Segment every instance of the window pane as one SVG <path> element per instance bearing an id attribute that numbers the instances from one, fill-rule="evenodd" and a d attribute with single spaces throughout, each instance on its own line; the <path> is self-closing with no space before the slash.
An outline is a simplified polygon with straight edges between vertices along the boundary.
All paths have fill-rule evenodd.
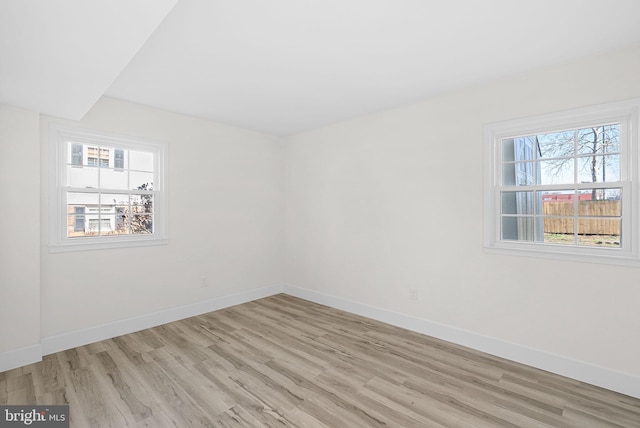
<path id="1" fill-rule="evenodd" d="M 71 166 L 67 166 L 67 181 L 66 185 L 70 187 L 83 188 L 98 188 L 98 168 L 92 167 L 86 167 Z"/>
<path id="2" fill-rule="evenodd" d="M 112 211 L 113 207 L 118 206 L 128 206 L 129 202 L 129 194 L 116 194 L 106 193 L 100 195 L 100 203 L 101 201 L 103 211 L 106 210 Z"/>
<path id="3" fill-rule="evenodd" d="M 605 125 L 603 132 L 603 153 L 620 152 L 620 124 L 613 124 L 609 125 Z"/>
<path id="4" fill-rule="evenodd" d="M 616 200 L 621 201 L 622 197 L 622 189 L 618 188 L 610 188 L 606 189 L 600 189 L 600 193 L 598 194 L 602 197 L 599 199 L 606 200 Z"/>
<path id="5" fill-rule="evenodd" d="M 575 160 L 571 157 L 566 159 L 559 159 L 543 161 L 538 161 L 539 173 L 539 179 L 538 183 L 543 185 L 552 184 L 574 184 L 574 170 Z"/>
<path id="6" fill-rule="evenodd" d="M 124 170 L 105 168 L 100 168 L 100 184 L 101 188 L 106 189 L 115 189 L 128 190 L 128 172 Z"/>
<path id="7" fill-rule="evenodd" d="M 566 191 L 558 191 L 548 192 L 542 195 L 544 219 L 544 242 L 555 244 L 568 244 L 573 245 L 575 234 L 574 226 L 575 204 L 576 192 L 571 189 Z"/>
<path id="8" fill-rule="evenodd" d="M 85 220 L 84 216 L 67 215 L 67 231 L 66 236 L 70 238 L 86 236 L 85 233 Z"/>
<path id="9" fill-rule="evenodd" d="M 527 137 L 521 137 L 513 139 L 514 160 L 517 161 L 533 160 L 536 159 L 536 139 L 532 135 Z"/>
<path id="10" fill-rule="evenodd" d="M 597 154 L 616 153 L 620 151 L 619 139 L 620 137 L 620 124 L 608 124 L 589 128 L 579 129 L 578 132 L 578 154 Z"/>
<path id="11" fill-rule="evenodd" d="M 544 217 L 544 243 L 575 245 L 575 232 L 574 227 L 575 221 L 573 217 Z"/>
<path id="12" fill-rule="evenodd" d="M 97 216 L 88 219 L 88 234 L 105 236 L 111 234 L 113 226 L 112 220 L 113 216 L 105 215 L 99 217 Z"/>
<path id="13" fill-rule="evenodd" d="M 100 160 L 100 167 L 108 168 L 110 165 L 110 149 L 106 148 L 100 148 L 99 154 Z"/>
<path id="14" fill-rule="evenodd" d="M 586 190 L 580 193 L 580 198 L 578 216 L 596 217 L 617 217 L 621 216 L 621 208 L 620 189 L 594 189 L 592 190 Z"/>
<path id="15" fill-rule="evenodd" d="M 103 220 L 102 227 L 102 235 L 119 235 L 128 233 L 127 218 L 130 214 L 129 203 L 129 195 L 125 194 L 107 193 L 100 195 L 101 208 L 101 216 Z M 104 220 L 104 219 L 108 219 L 108 223 Z"/>
<path id="16" fill-rule="evenodd" d="M 131 211 L 135 213 L 153 213 L 153 195 L 131 195 Z"/>
<path id="17" fill-rule="evenodd" d="M 538 135 L 537 137 L 538 143 L 538 154 L 539 158 L 557 158 L 570 157 L 574 156 L 575 150 L 574 140 L 575 132 L 571 130 L 569 131 L 564 131 Z"/>
<path id="18" fill-rule="evenodd" d="M 97 194 L 89 193 L 83 193 L 69 192 L 67 195 L 67 237 L 95 236 L 98 233 L 90 228 L 89 220 L 97 218 L 99 210 L 99 198 Z"/>
<path id="19" fill-rule="evenodd" d="M 126 161 L 125 150 L 121 149 L 114 149 L 114 168 L 118 169 L 122 169 L 127 168 Z"/>
<path id="20" fill-rule="evenodd" d="M 102 213 L 100 219 L 100 232 L 101 236 L 106 236 L 115 234 L 115 215 L 111 213 L 114 213 L 112 208 L 109 213 Z"/>
<path id="21" fill-rule="evenodd" d="M 565 191 L 560 191 L 546 192 L 541 195 L 543 208 L 542 213 L 546 216 L 574 216 L 575 212 L 575 198 L 576 192 L 572 190 Z"/>
<path id="22" fill-rule="evenodd" d="M 128 194 L 101 194 L 101 202 L 102 216 L 109 219 L 109 229 L 104 229 L 103 234 L 126 234 L 128 230 L 127 222 L 130 214 L 129 201 L 130 198 Z"/>
<path id="23" fill-rule="evenodd" d="M 131 219 L 130 228 L 132 234 L 148 234 L 153 233 L 153 219 L 152 215 L 142 214 L 134 214 Z"/>
<path id="24" fill-rule="evenodd" d="M 114 234 L 127 234 L 129 230 L 128 222 L 127 207 L 125 206 L 115 206 L 114 209 Z"/>
<path id="25" fill-rule="evenodd" d="M 535 214 L 540 210 L 535 208 L 540 205 L 535 203 L 534 192 L 502 192 L 502 214 L 527 214 L 531 215 Z"/>
<path id="26" fill-rule="evenodd" d="M 529 136 L 525 137 L 521 137 L 506 139 L 502 140 L 503 158 L 503 162 L 532 160 L 536 159 L 535 151 L 536 149 L 536 142 L 535 137 Z"/>
<path id="27" fill-rule="evenodd" d="M 135 151 L 131 150 L 129 153 L 129 159 L 130 169 L 140 171 L 153 172 L 153 154 L 148 152 Z"/>
<path id="28" fill-rule="evenodd" d="M 85 207 L 77 206 L 74 209 L 75 215 L 73 219 L 74 228 L 73 232 L 80 232 L 84 233 L 85 227 L 85 218 L 86 220 L 85 211 Z"/>
<path id="29" fill-rule="evenodd" d="M 542 192 L 542 202 L 570 202 L 574 201 L 576 191 L 572 190 L 564 190 L 558 191 L 555 190 L 551 191 L 546 191 Z"/>
<path id="30" fill-rule="evenodd" d="M 97 194 L 93 193 L 82 193 L 69 192 L 67 195 L 67 201 L 68 213 L 75 213 L 75 207 L 97 207 L 99 203 L 99 199 Z"/>
<path id="31" fill-rule="evenodd" d="M 534 162 L 518 162 L 516 163 L 505 163 L 503 166 L 503 185 L 532 185 L 536 183 L 534 172 Z"/>
<path id="32" fill-rule="evenodd" d="M 82 214 L 78 215 L 67 215 L 67 237 L 76 237 L 85 236 L 85 226 L 86 228 L 85 216 Z"/>
<path id="33" fill-rule="evenodd" d="M 68 163 L 72 165 L 81 166 L 83 165 L 83 145 L 78 143 L 68 143 L 68 150 L 69 156 Z"/>
<path id="34" fill-rule="evenodd" d="M 595 182 L 614 182 L 620 180 L 620 159 L 619 155 L 608 155 L 606 156 L 595 156 L 583 157 L 578 159 L 578 181 L 582 183 Z"/>
<path id="35" fill-rule="evenodd" d="M 511 186 L 516 184 L 515 163 L 503 163 L 502 180 L 503 185 Z"/>
<path id="36" fill-rule="evenodd" d="M 581 218 L 578 222 L 578 245 L 598 247 L 607 247 L 620 248 L 621 221 L 618 219 L 585 219 Z"/>
<path id="37" fill-rule="evenodd" d="M 532 217 L 516 217 L 504 216 L 502 219 L 502 239 L 505 240 L 530 241 L 536 241 L 534 226 L 536 220 Z M 540 232 L 542 232 L 542 228 L 540 228 Z M 542 240 L 541 238 L 536 240 Z"/>
<path id="38" fill-rule="evenodd" d="M 514 145 L 514 139 L 506 139 L 502 140 L 502 148 L 503 152 L 502 159 L 503 162 L 512 162 L 515 160 Z"/>
<path id="39" fill-rule="evenodd" d="M 99 152 L 99 148 L 94 146 L 85 146 L 85 148 L 87 152 L 87 165 L 97 167 L 98 165 Z"/>
<path id="40" fill-rule="evenodd" d="M 130 184 L 129 188 L 132 190 L 152 190 L 154 175 L 153 173 L 130 171 Z"/>

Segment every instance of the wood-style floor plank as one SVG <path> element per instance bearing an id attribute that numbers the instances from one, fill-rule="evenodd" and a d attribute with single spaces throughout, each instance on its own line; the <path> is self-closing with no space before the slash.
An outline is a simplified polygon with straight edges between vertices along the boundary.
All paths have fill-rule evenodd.
<path id="1" fill-rule="evenodd" d="M 282 294 L 43 357 L 42 362 L 0 373 L 0 404 L 69 404 L 72 428 L 128 427 L 140 428 L 201 427 L 447 427 L 609 427 L 640 428 L 640 400 L 348 313 Z"/>

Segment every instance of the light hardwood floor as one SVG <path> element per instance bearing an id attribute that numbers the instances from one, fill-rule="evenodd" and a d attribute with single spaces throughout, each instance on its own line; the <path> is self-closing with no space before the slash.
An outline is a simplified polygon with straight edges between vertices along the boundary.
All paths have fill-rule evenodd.
<path id="1" fill-rule="evenodd" d="M 42 362 L 0 373 L 0 404 L 70 404 L 71 426 L 81 428 L 116 427 L 385 427 L 640 427 L 640 400 L 575 381 L 351 314 L 284 295 L 279 295 L 47 356 Z"/>

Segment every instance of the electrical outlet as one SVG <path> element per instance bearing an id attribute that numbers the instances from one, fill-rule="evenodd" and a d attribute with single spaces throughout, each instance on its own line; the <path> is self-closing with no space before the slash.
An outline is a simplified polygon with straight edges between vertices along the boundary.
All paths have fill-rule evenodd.
<path id="1" fill-rule="evenodd" d="M 207 287 L 208 287 L 208 280 L 206 276 L 205 277 L 201 277 L 201 279 L 200 286 L 204 288 Z"/>
<path id="2" fill-rule="evenodd" d="M 409 291 L 409 299 L 414 300 L 418 300 L 418 290 L 414 288 L 410 288 Z"/>

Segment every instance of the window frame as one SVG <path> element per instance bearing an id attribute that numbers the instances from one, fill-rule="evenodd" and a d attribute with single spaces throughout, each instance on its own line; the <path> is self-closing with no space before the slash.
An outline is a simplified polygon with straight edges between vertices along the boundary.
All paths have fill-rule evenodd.
<path id="1" fill-rule="evenodd" d="M 638 178 L 639 153 L 638 146 L 638 126 L 640 122 L 640 98 L 529 117 L 508 120 L 486 124 L 484 128 L 484 208 L 483 212 L 484 232 L 483 242 L 485 253 L 526 256 L 600 263 L 634 265 L 640 264 L 639 217 L 640 210 L 638 192 L 640 185 Z M 620 121 L 620 181 L 604 183 L 611 188 L 620 188 L 622 193 L 621 248 L 592 247 L 506 240 L 501 237 L 501 192 L 513 186 L 504 185 L 502 179 L 502 140 L 507 139 L 535 135 L 562 130 L 578 128 Z"/>
<path id="2" fill-rule="evenodd" d="M 167 160 L 168 148 L 166 143 L 151 141 L 139 138 L 67 126 L 60 124 L 50 124 L 49 131 L 50 192 L 49 199 L 49 252 L 60 252 L 159 245 L 168 244 Z M 71 188 L 66 185 L 66 179 L 69 142 L 115 149 L 139 150 L 154 153 L 153 180 L 153 234 L 136 234 L 101 236 L 67 237 L 67 194 Z M 99 194 L 105 190 L 110 193 L 111 189 L 98 188 L 94 193 Z"/>

